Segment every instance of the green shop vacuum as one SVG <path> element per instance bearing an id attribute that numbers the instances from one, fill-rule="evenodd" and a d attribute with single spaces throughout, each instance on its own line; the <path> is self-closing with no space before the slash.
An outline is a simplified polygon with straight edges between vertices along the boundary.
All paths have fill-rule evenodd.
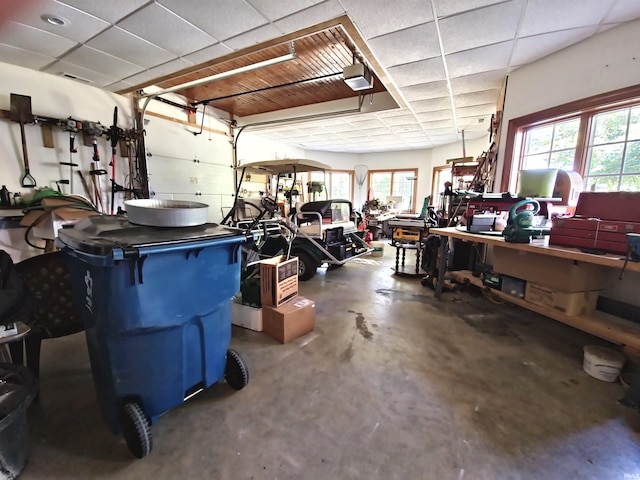
<path id="1" fill-rule="evenodd" d="M 551 229 L 548 227 L 533 227 L 534 216 L 540 211 L 540 205 L 538 201 L 531 199 L 525 199 L 516 203 L 510 209 L 507 224 L 503 232 L 504 237 L 506 242 L 515 243 L 530 243 L 531 236 L 536 236 L 549 234 Z M 534 208 L 528 209 L 529 205 Z"/>

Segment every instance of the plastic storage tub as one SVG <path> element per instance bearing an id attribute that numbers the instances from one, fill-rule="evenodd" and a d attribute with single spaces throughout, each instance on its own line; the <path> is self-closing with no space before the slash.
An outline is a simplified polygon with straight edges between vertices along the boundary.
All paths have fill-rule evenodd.
<path id="1" fill-rule="evenodd" d="M 82 314 L 98 402 L 105 421 L 114 434 L 122 433 L 133 454 L 141 459 L 152 450 L 150 427 L 162 413 L 181 404 L 189 397 L 223 379 L 233 388 L 242 389 L 248 381 L 248 373 L 237 353 L 228 349 L 231 335 L 231 299 L 239 290 L 240 266 L 240 245 L 246 239 L 240 231 L 212 224 L 183 228 L 158 228 L 133 225 L 121 217 L 91 216 L 60 232 L 59 237 L 69 261 L 74 298 Z"/>

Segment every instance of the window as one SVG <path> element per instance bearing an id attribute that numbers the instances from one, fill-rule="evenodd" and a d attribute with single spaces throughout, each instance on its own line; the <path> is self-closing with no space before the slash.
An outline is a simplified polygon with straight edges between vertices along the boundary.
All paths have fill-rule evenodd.
<path id="1" fill-rule="evenodd" d="M 580 120 L 579 118 L 531 128 L 525 131 L 524 150 L 522 158 L 522 169 L 536 169 L 555 168 L 569 170 L 573 170 Z"/>
<path id="2" fill-rule="evenodd" d="M 444 165 L 442 166 L 437 166 L 433 168 L 431 199 L 431 204 L 439 207 L 443 204 L 443 200 L 442 196 L 445 190 L 445 182 L 452 182 L 452 173 L 450 165 Z"/>
<path id="3" fill-rule="evenodd" d="M 318 200 L 327 198 L 325 195 L 325 191 L 328 193 L 328 198 L 333 199 L 343 199 L 353 201 L 352 195 L 353 177 L 353 172 L 349 171 L 341 171 L 336 170 L 325 173 L 323 172 L 311 172 L 310 181 L 322 182 L 325 183 L 325 190 L 323 193 L 316 194 L 316 198 Z M 313 200 L 313 194 L 309 194 L 309 200 Z"/>
<path id="4" fill-rule="evenodd" d="M 592 117 L 592 124 L 591 133 L 587 147 L 587 159 L 585 184 L 590 191 L 640 191 L 640 106 L 628 108 L 597 114 Z"/>
<path id="5" fill-rule="evenodd" d="M 501 187 L 502 191 L 516 191 L 516 173 L 520 169 L 555 168 L 578 171 L 584 179 L 584 191 L 640 191 L 640 85 L 588 98 L 515 119 L 509 121 Z"/>
<path id="6" fill-rule="evenodd" d="M 398 197 L 403 199 L 399 207 L 396 202 L 395 208 L 404 211 L 413 210 L 415 206 L 415 198 L 417 183 L 417 170 L 390 170 L 386 171 L 369 171 L 369 198 L 377 199 L 383 204 L 387 204 L 389 197 Z"/>

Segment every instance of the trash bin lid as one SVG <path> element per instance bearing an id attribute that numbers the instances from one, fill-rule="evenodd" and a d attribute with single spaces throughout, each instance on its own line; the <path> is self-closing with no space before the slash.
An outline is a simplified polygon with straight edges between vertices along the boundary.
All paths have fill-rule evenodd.
<path id="1" fill-rule="evenodd" d="M 31 402 L 37 390 L 37 383 L 32 373 L 26 368 L 18 365 L 6 364 L 0 364 L 0 430 L 2 430 L 3 420 L 21 408 L 26 408 Z"/>
<path id="2" fill-rule="evenodd" d="M 232 237 L 245 237 L 243 230 L 213 223 L 190 227 L 155 227 L 143 226 L 130 223 L 124 216 L 89 216 L 72 225 L 64 226 L 59 232 L 58 237 L 60 241 L 71 248 L 96 255 L 108 255 L 115 249 L 148 247 L 227 238 Z"/>

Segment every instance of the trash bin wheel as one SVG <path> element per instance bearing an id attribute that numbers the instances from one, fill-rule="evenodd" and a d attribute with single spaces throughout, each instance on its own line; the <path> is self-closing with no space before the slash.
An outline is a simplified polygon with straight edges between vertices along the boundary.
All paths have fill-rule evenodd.
<path id="1" fill-rule="evenodd" d="M 148 455 L 151 451 L 153 446 L 150 425 L 139 404 L 135 403 L 127 403 L 122 406 L 120 413 L 120 421 L 124 438 L 128 447 L 133 455 L 137 458 L 141 459 Z"/>
<path id="2" fill-rule="evenodd" d="M 241 390 L 246 387 L 249 381 L 249 373 L 247 368 L 239 354 L 234 350 L 228 348 L 226 357 L 225 380 L 230 387 L 235 390 Z"/>

